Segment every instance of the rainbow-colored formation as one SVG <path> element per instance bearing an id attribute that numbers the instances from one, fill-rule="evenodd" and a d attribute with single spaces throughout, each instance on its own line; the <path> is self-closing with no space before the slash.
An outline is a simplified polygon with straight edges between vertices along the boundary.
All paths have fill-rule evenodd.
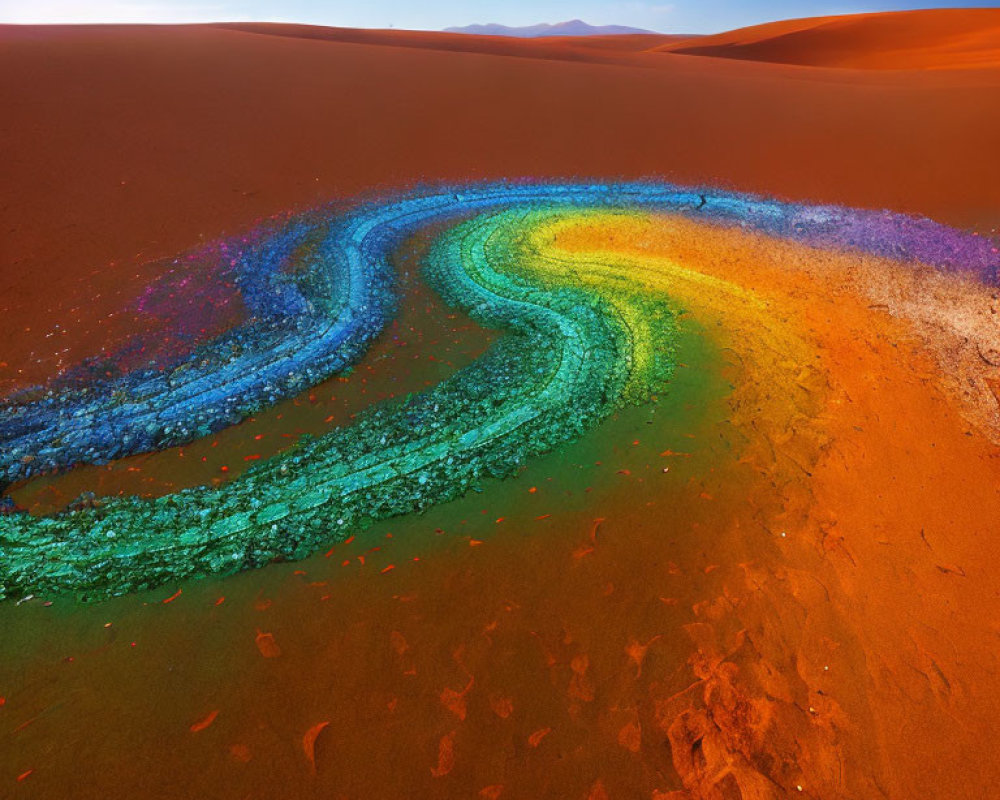
<path id="1" fill-rule="evenodd" d="M 0 484 L 79 463 L 97 463 L 185 443 L 238 422 L 257 410 L 301 391 L 357 362 L 393 313 L 392 273 L 381 242 L 378 256 L 371 257 L 372 244 L 361 229 L 365 220 L 304 215 L 274 228 L 266 228 L 240 241 L 225 243 L 186 266 L 193 271 L 225 261 L 222 277 L 236 286 L 247 311 L 247 321 L 164 362 L 127 372 L 111 379 L 81 380 L 81 368 L 59 381 L 55 389 L 27 389 L 0 406 Z"/>
<path id="2" fill-rule="evenodd" d="M 671 262 L 565 250 L 557 245 L 560 230 L 583 219 L 643 218 L 653 212 L 729 224 L 819 247 L 849 248 L 973 272 L 996 283 L 998 258 L 990 243 L 929 222 L 890 214 L 793 205 L 724 193 L 691 191 L 658 184 L 476 186 L 372 204 L 326 222 L 316 213 L 253 240 L 241 272 L 269 288 L 294 254 L 308 265 L 293 287 L 272 301 L 273 327 L 243 326 L 242 335 L 252 346 L 235 355 L 208 347 L 172 381 L 153 371 L 139 372 L 129 385 L 145 405 L 108 394 L 91 401 L 88 388 L 3 411 L 4 464 L 17 465 L 26 452 L 55 467 L 79 460 L 86 447 L 100 447 L 98 459 L 121 454 L 103 435 L 110 419 L 140 426 L 156 420 L 140 447 L 159 447 L 225 425 L 264 402 L 307 386 L 357 357 L 384 322 L 391 300 L 388 257 L 403 237 L 442 220 L 463 219 L 436 238 L 426 260 L 426 277 L 445 299 L 481 324 L 508 332 L 482 358 L 422 395 L 368 409 L 351 425 L 277 455 L 225 486 L 186 490 L 160 499 L 112 498 L 99 508 L 36 518 L 21 514 L 0 515 L 0 597 L 33 592 L 74 591 L 89 598 L 154 586 L 174 577 L 238 571 L 279 557 L 300 558 L 378 518 L 406 513 L 459 496 L 484 477 L 509 475 L 527 460 L 595 425 L 624 403 L 644 401 L 664 388 L 671 375 L 674 329 L 671 288 L 692 279 L 725 293 L 730 287 Z"/>

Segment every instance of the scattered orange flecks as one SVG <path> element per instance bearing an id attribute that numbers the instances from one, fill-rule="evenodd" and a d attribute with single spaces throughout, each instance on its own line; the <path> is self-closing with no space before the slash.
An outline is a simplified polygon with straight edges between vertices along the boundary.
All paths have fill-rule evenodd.
<path id="1" fill-rule="evenodd" d="M 255 640 L 257 647 L 263 657 L 268 658 L 272 658 L 280 656 L 281 650 L 274 638 L 273 634 L 269 632 L 262 632 L 258 629 Z"/>
<path id="2" fill-rule="evenodd" d="M 573 698 L 588 702 L 594 700 L 594 687 L 587 675 L 589 664 L 589 657 L 585 654 L 578 654 L 571 659 L 570 666 L 573 673 L 567 693 Z"/>
<path id="3" fill-rule="evenodd" d="M 455 760 L 454 747 L 455 729 L 442 737 L 439 743 L 438 754 L 438 765 L 430 770 L 433 777 L 442 777 L 450 773 L 454 766 Z"/>
<path id="4" fill-rule="evenodd" d="M 190 726 L 190 731 L 196 733 L 206 729 L 213 724 L 219 713 L 219 710 L 213 710 L 207 714 L 204 718 L 196 722 Z"/>
<path id="5" fill-rule="evenodd" d="M 408 643 L 402 633 L 398 631 L 392 631 L 390 635 L 390 640 L 394 649 L 398 655 L 404 654 L 409 648 Z"/>
<path id="6" fill-rule="evenodd" d="M 641 673 L 642 664 L 645 658 L 650 645 L 660 638 L 659 634 L 644 644 L 642 644 L 636 640 L 631 640 L 626 649 L 626 653 L 630 659 L 636 666 L 636 677 L 638 678 Z"/>
<path id="7" fill-rule="evenodd" d="M 302 745 L 306 758 L 309 763 L 312 774 L 316 774 L 315 750 L 315 746 L 317 739 L 324 729 L 329 726 L 330 721 L 323 721 L 311 727 L 304 735 L 302 739 Z"/>
<path id="8" fill-rule="evenodd" d="M 468 684 L 459 692 L 447 686 L 440 694 L 440 700 L 443 705 L 460 719 L 464 721 L 466 716 L 466 697 L 474 685 L 474 679 L 470 674 Z M 461 647 L 454 654 L 455 661 L 463 670 L 465 669 L 460 659 L 461 653 Z"/>
<path id="9" fill-rule="evenodd" d="M 17 733 L 25 729 L 32 724 L 38 719 L 38 715 L 25 721 L 16 727 L 13 732 Z M 72 658 L 68 659 L 68 660 L 72 661 Z"/>
<path id="10" fill-rule="evenodd" d="M 537 748 L 541 742 L 552 730 L 549 726 L 538 730 L 529 735 L 528 740 L 529 745 L 533 748 Z"/>
<path id="11" fill-rule="evenodd" d="M 467 711 L 466 706 L 465 691 L 459 692 L 447 686 L 440 694 L 440 701 L 442 705 L 462 721 L 465 720 Z"/>
<path id="12" fill-rule="evenodd" d="M 632 753 L 639 753 L 641 746 L 641 727 L 638 719 L 632 719 L 619 730 L 617 738 L 619 744 Z"/>
<path id="13" fill-rule="evenodd" d="M 161 602 L 164 604 L 168 604 L 172 602 L 179 597 L 182 593 L 182 589 L 178 589 L 174 594 L 166 598 Z"/>
<path id="14" fill-rule="evenodd" d="M 574 560 L 578 560 L 596 551 L 595 548 L 589 545 L 581 545 L 572 553 L 572 557 Z"/>
<path id="15" fill-rule="evenodd" d="M 490 703 L 491 708 L 496 715 L 503 719 L 507 719 L 513 712 L 513 703 L 511 698 L 491 696 Z"/>
<path id="16" fill-rule="evenodd" d="M 244 744 L 234 744 L 229 747 L 229 753 L 233 759 L 242 763 L 248 763 L 251 759 L 251 752 L 249 747 Z"/>

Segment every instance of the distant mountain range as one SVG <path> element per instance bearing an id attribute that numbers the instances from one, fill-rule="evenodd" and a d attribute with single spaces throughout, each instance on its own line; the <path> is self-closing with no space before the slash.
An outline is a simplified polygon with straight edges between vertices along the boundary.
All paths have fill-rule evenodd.
<path id="1" fill-rule="evenodd" d="M 531 38 L 549 36 L 583 36 L 633 34 L 649 34 L 654 32 L 642 29 L 616 25 L 592 26 L 581 20 L 578 19 L 554 24 L 544 23 L 530 26 L 518 27 L 510 27 L 494 23 L 486 24 L 474 24 L 461 27 L 448 27 L 445 32 L 483 35 L 502 36 L 522 38 Z"/>

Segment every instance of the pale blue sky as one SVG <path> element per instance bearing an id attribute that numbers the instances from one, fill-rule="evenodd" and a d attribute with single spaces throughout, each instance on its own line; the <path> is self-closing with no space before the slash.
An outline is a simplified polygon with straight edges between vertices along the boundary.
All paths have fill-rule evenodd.
<path id="1" fill-rule="evenodd" d="M 439 0 L 0 0 L 0 22 L 44 23 L 67 22 L 199 22 L 229 20 L 266 20 L 355 27 L 390 27 L 434 30 L 453 25 L 492 22 L 510 25 L 524 25 L 580 18 L 593 24 L 622 24 L 665 32 L 713 32 L 778 19 L 841 13 L 949 6 L 995 7 L 996 2 L 959 1 L 903 2 L 896 0 L 670 0 Z"/>

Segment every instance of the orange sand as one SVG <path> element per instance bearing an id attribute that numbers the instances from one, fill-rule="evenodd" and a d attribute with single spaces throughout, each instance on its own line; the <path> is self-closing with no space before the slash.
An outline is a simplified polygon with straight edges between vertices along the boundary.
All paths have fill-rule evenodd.
<path id="1" fill-rule="evenodd" d="M 874 69 L 920 69 L 995 68 L 1000 66 L 1000 9 L 969 9 L 961 11 L 947 9 L 813 18 L 765 24 L 706 37 L 693 41 L 668 43 L 657 47 L 660 51 L 801 65 Z"/>
<path id="2" fill-rule="evenodd" d="M 623 240 L 620 227 L 570 232 L 562 246 L 588 250 L 617 234 L 615 250 L 662 256 L 752 288 L 777 318 L 771 331 L 759 323 L 750 328 L 735 302 L 722 312 L 723 337 L 744 365 L 733 396 L 731 422 L 746 433 L 750 445 L 743 457 L 771 481 L 781 497 L 779 565 L 764 568 L 758 559 L 745 565 L 745 585 L 735 580 L 713 603 L 726 613 L 709 615 L 711 628 L 731 614 L 742 622 L 757 651 L 742 673 L 723 682 L 745 692 L 748 672 L 762 682 L 748 702 L 758 708 L 773 703 L 797 679 L 806 685 L 815 732 L 798 735 L 798 760 L 830 783 L 811 787 L 811 797 L 876 797 L 879 786 L 892 797 L 979 797 L 1000 782 L 1000 766 L 985 753 L 998 731 L 1000 662 L 992 642 L 1000 632 L 995 576 L 1000 495 L 1000 435 L 971 426 L 972 398 L 958 400 L 931 377 L 956 363 L 935 363 L 935 350 L 945 331 L 919 336 L 913 324 L 889 317 L 881 304 L 874 312 L 862 289 L 872 273 L 904 286 L 906 270 L 877 259 L 864 265 L 767 243 L 749 251 L 736 232 L 720 238 L 648 227 Z M 737 719 L 725 726 L 727 699 L 697 723 L 716 739 L 716 761 L 692 768 L 684 783 L 696 796 L 716 797 L 718 777 L 733 766 L 744 797 L 773 797 L 766 781 L 756 780 L 754 756 L 781 759 L 780 732 L 769 728 L 767 712 L 753 725 Z M 849 639 L 862 659 L 851 676 L 830 676 L 825 659 L 843 657 Z M 795 677 L 784 675 L 758 641 L 794 647 Z M 796 346 L 777 337 L 807 330 L 818 357 L 782 362 Z M 763 744 L 752 744 L 748 761 L 734 744 L 761 726 L 768 732 Z M 701 656 L 711 661 L 718 631 L 711 630 Z M 1000 422 L 997 398 L 988 398 L 992 424 Z M 996 380 L 1000 370 L 980 363 L 980 372 Z M 985 756 L 977 764 L 968 763 L 972 752 Z M 824 760 L 839 750 L 839 765 Z M 778 618 L 759 614 L 762 603 Z M 864 775 L 872 784 L 850 785 Z"/>
<path id="3" fill-rule="evenodd" d="M 328 557 L 186 587 L 106 603 L 99 614 L 27 605 L 0 609 L 8 658 L 1 667 L 0 795 L 34 797 L 185 796 L 715 798 L 783 796 L 765 775 L 802 780 L 802 797 L 982 798 L 1000 795 L 998 696 L 1000 461 L 987 387 L 1000 376 L 961 349 L 963 332 L 918 314 L 921 286 L 898 275 L 899 297 L 868 274 L 803 258 L 792 271 L 750 252 L 705 270 L 731 270 L 807 337 L 818 358 L 800 388 L 805 415 L 789 430 L 770 429 L 755 340 L 723 326 L 713 336 L 729 360 L 733 396 L 699 410 L 687 436 L 632 446 L 635 418 L 609 422 L 600 466 L 593 466 L 594 439 L 533 465 L 521 478 L 427 515 L 378 528 Z M 660 176 L 684 182 L 713 182 L 790 198 L 923 213 L 952 224 L 989 230 L 1000 221 L 1000 69 L 990 51 L 997 12 L 957 11 L 812 21 L 697 43 L 769 63 L 669 53 L 670 41 L 519 42 L 444 35 L 242 26 L 0 29 L 0 150 L 4 163 L 0 379 L 34 383 L 117 335 L 108 312 L 144 283 L 143 263 L 247 227 L 256 218 L 328 198 L 426 181 L 524 176 Z M 988 325 L 997 296 L 948 283 L 947 291 L 976 302 L 976 325 Z M 74 324 L 87 336 L 44 339 L 55 322 Z"/>

